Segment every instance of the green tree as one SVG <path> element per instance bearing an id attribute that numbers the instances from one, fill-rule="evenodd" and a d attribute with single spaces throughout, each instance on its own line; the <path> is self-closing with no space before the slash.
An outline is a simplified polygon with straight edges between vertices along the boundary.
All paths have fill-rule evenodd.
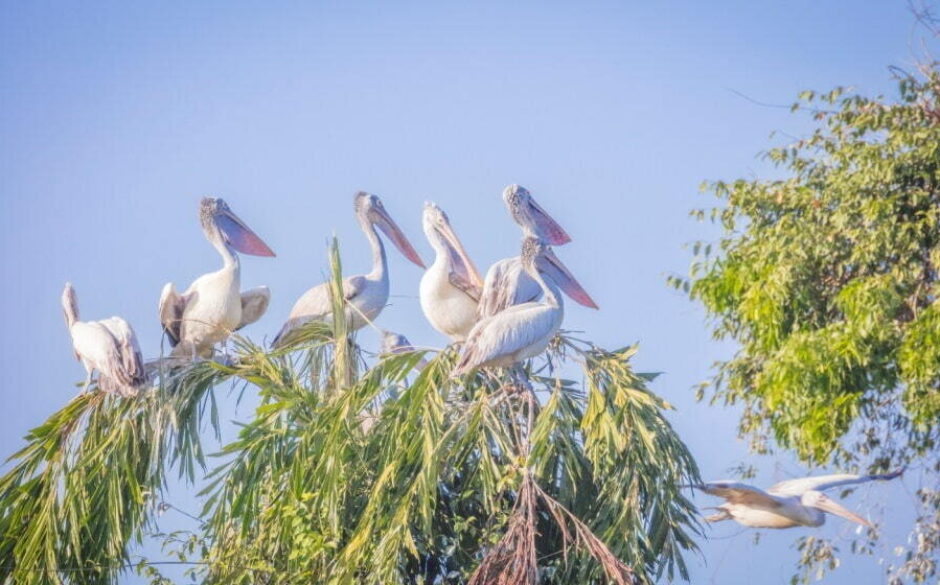
<path id="1" fill-rule="evenodd" d="M 695 463 L 662 414 L 669 406 L 646 388 L 654 376 L 634 373 L 628 363 L 636 348 L 607 351 L 562 334 L 547 354 L 524 365 L 530 388 L 485 372 L 457 380 L 451 376 L 457 353 L 451 348 L 431 356 L 417 350 L 368 360 L 346 333 L 344 319 L 334 319 L 335 325 L 310 324 L 290 349 L 270 352 L 238 337 L 230 365 L 207 361 L 161 372 L 159 385 L 130 399 L 93 392 L 76 398 L 27 437 L 27 447 L 12 456 L 13 467 L 0 481 L 0 584 L 109 584 L 133 566 L 156 583 L 167 583 L 156 564 L 134 557 L 134 544 L 153 531 L 164 493 L 167 474 L 175 470 L 192 485 L 207 468 L 200 429 L 206 420 L 216 429 L 213 388 L 230 382 L 259 393 L 260 404 L 234 441 L 221 447 L 222 463 L 208 471 L 199 530 L 166 536 L 166 543 L 202 582 L 223 584 L 364 583 L 386 584 L 649 583 L 660 576 L 686 575 L 682 552 L 693 549 L 697 522 L 679 486 L 697 480 Z M 338 250 L 332 250 L 334 292 L 341 290 Z M 334 315 L 344 315 L 342 294 L 335 294 Z"/>
<path id="2" fill-rule="evenodd" d="M 849 94 L 840 89 L 822 94 L 804 92 L 792 111 L 811 114 L 816 129 L 808 137 L 766 153 L 766 158 L 782 171 L 780 179 L 707 183 L 703 188 L 721 200 L 717 206 L 692 212 L 697 219 L 713 221 L 723 233 L 717 243 L 696 242 L 690 279 L 670 279 L 705 307 L 715 338 L 735 341 L 738 349 L 732 358 L 719 363 L 710 384 L 712 401 L 743 406 L 739 429 L 759 453 L 770 449 L 770 438 L 811 464 L 883 471 L 907 465 L 910 475 L 920 478 L 918 518 L 901 561 L 888 568 L 894 582 L 923 582 L 936 576 L 940 535 L 940 316 L 938 270 L 940 266 L 940 73 L 932 65 L 917 76 L 897 72 L 898 96 L 893 100 Z M 817 539 L 801 539 L 804 564 L 832 561 L 830 545 Z M 871 531 L 852 547 L 870 552 L 877 533 Z"/>

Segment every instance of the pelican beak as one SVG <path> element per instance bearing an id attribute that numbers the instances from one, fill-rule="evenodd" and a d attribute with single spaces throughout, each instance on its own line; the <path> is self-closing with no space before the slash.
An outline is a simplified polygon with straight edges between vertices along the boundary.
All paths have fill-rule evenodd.
<path id="1" fill-rule="evenodd" d="M 813 505 L 813 506 L 825 512 L 839 516 L 867 527 L 872 528 L 873 526 L 868 520 L 853 512 L 845 508 L 830 498 L 820 493 Z"/>
<path id="2" fill-rule="evenodd" d="M 374 222 L 389 238 L 403 255 L 409 260 L 420 267 L 425 269 L 425 265 L 416 251 L 404 234 L 394 221 L 381 205 L 371 209 L 376 215 Z"/>
<path id="3" fill-rule="evenodd" d="M 571 238 L 559 224 L 529 195 L 526 199 L 523 205 L 523 214 L 530 226 L 538 237 L 547 244 L 555 246 L 565 244 L 571 241 Z"/>
<path id="4" fill-rule="evenodd" d="M 448 250 L 456 270 L 474 285 L 480 288 L 483 288 L 483 280 L 474 264 L 448 221 L 444 221 L 435 224 L 433 229 L 441 236 Z"/>
<path id="5" fill-rule="evenodd" d="M 236 215 L 230 210 L 224 210 L 216 214 L 214 219 L 225 239 L 236 251 L 246 254 L 274 258 L 275 254 L 260 237 L 256 234 Z"/>
<path id="6" fill-rule="evenodd" d="M 578 303 L 589 308 L 600 309 L 594 301 L 550 248 L 547 248 L 539 257 L 538 266 L 541 271 L 551 278 L 561 289 L 567 295 Z"/>

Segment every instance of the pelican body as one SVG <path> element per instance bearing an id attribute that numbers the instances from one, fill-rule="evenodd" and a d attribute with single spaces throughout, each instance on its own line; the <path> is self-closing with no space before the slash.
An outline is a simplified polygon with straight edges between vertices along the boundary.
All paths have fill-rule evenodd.
<path id="1" fill-rule="evenodd" d="M 146 377 L 137 338 L 133 330 L 125 320 L 119 317 L 113 317 L 99 321 L 79 321 L 77 298 L 71 283 L 66 283 L 61 300 L 76 357 L 83 364 L 87 375 L 82 391 L 86 391 L 91 381 L 94 370 L 98 372 L 98 387 L 103 391 L 126 397 L 133 396 L 146 384 Z"/>
<path id="2" fill-rule="evenodd" d="M 200 203 L 200 219 L 205 236 L 222 257 L 223 265 L 221 269 L 201 276 L 182 294 L 177 293 L 172 282 L 164 286 L 159 303 L 159 311 L 161 322 L 173 348 L 173 356 L 210 357 L 215 344 L 224 341 L 233 332 L 259 319 L 265 312 L 270 300 L 270 293 L 267 287 L 261 286 L 242 292 L 240 288 L 240 261 L 237 252 L 273 258 L 274 253 L 246 224 L 236 216 L 223 199 L 206 197 Z"/>
<path id="3" fill-rule="evenodd" d="M 435 329 L 457 342 L 463 341 L 477 320 L 477 307 L 483 284 L 480 275 L 453 229 L 446 213 L 433 203 L 426 203 L 423 214 L 423 226 L 425 234 L 435 252 L 435 260 L 422 277 L 419 290 L 420 303 L 425 316 Z"/>
<path id="4" fill-rule="evenodd" d="M 490 317 L 511 306 L 539 300 L 542 295 L 542 288 L 526 271 L 519 256 L 503 259 L 493 264 L 486 273 L 478 308 L 478 314 L 480 318 Z M 570 237 L 558 223 L 539 205 L 525 188 L 518 185 L 510 185 L 503 192 L 504 203 L 513 219 L 522 229 L 524 237 L 535 237 L 550 245 L 562 245 L 571 241 Z M 592 308 L 598 308 L 586 294 L 573 297 L 579 303 Z"/>
<path id="5" fill-rule="evenodd" d="M 784 481 L 774 485 L 766 491 L 739 482 L 727 481 L 714 482 L 693 486 L 709 494 L 723 498 L 727 501 L 716 508 L 719 512 L 705 518 L 709 523 L 732 519 L 745 526 L 757 528 L 784 529 L 799 526 L 819 527 L 825 523 L 825 513 L 831 513 L 868 527 L 872 526 L 868 520 L 845 508 L 822 492 L 835 487 L 857 484 L 877 480 L 891 480 L 902 474 L 903 469 L 888 474 L 863 476 L 844 474 L 810 477 Z"/>
<path id="6" fill-rule="evenodd" d="M 387 259 L 384 245 L 377 232 L 376 226 L 388 237 L 405 257 L 418 266 L 424 268 L 423 262 L 407 238 L 387 212 L 378 196 L 364 192 L 358 192 L 354 199 L 356 217 L 372 249 L 373 265 L 370 273 L 348 277 L 343 280 L 343 294 L 347 302 L 345 315 L 350 330 L 355 331 L 376 319 L 387 303 L 389 292 L 389 276 Z M 330 284 L 326 282 L 309 289 L 295 303 L 286 322 L 273 341 L 273 347 L 282 347 L 291 344 L 291 333 L 304 324 L 313 321 L 331 322 L 333 308 L 330 291 Z"/>
<path id="7" fill-rule="evenodd" d="M 523 241 L 522 254 L 522 263 L 527 274 L 540 286 L 544 299 L 540 302 L 528 302 L 510 307 L 494 315 L 479 320 L 469 334 L 454 372 L 455 375 L 461 375 L 479 367 L 509 367 L 523 360 L 536 356 L 544 351 L 562 323 L 564 311 L 558 288 L 548 284 L 542 275 L 543 271 L 551 274 L 554 282 L 572 298 L 589 298 L 568 270 L 554 254 L 550 247 L 538 238 L 530 236 Z"/>

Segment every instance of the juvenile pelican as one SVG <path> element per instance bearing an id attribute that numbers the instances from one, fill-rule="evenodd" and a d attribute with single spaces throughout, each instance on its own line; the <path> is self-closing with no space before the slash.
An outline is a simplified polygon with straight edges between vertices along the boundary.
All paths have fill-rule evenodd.
<path id="1" fill-rule="evenodd" d="M 380 357 L 386 357 L 392 355 L 415 351 L 415 347 L 411 343 L 406 336 L 391 331 L 383 330 L 380 349 L 379 353 Z M 416 364 L 415 369 L 419 371 L 423 369 L 428 363 L 426 359 L 422 358 Z"/>
<path id="2" fill-rule="evenodd" d="M 745 484 L 732 481 L 721 481 L 692 486 L 709 494 L 723 498 L 727 501 L 716 508 L 719 512 L 704 519 L 709 522 L 715 522 L 732 519 L 747 527 L 780 529 L 802 526 L 818 527 L 825 523 L 825 512 L 837 515 L 868 527 L 872 526 L 869 521 L 843 507 L 821 492 L 835 487 L 863 483 L 876 480 L 890 480 L 902 474 L 903 469 L 888 474 L 863 476 L 844 474 L 810 477 L 784 481 L 776 484 L 766 491 Z"/>
<path id="3" fill-rule="evenodd" d="M 524 270 L 519 256 L 499 260 L 488 269 L 484 282 L 483 290 L 478 307 L 479 318 L 492 316 L 511 306 L 539 300 L 542 294 L 541 288 Z M 504 201 L 513 219 L 522 229 L 524 238 L 533 236 L 550 245 L 562 245 L 571 241 L 570 237 L 552 217 L 535 202 L 528 190 L 518 185 L 510 185 L 503 192 Z M 585 306 L 598 308 L 592 303 Z M 585 304 L 576 298 L 577 303 Z"/>
<path id="4" fill-rule="evenodd" d="M 477 306 L 482 290 L 483 282 L 477 270 L 451 226 L 447 214 L 433 203 L 427 202 L 424 207 L 423 218 L 424 231 L 436 254 L 434 262 L 422 277 L 419 290 L 420 303 L 425 316 L 434 328 L 455 341 L 463 341 L 477 320 Z"/>
<path id="5" fill-rule="evenodd" d="M 200 276 L 182 295 L 177 293 L 172 282 L 164 286 L 159 303 L 160 320 L 173 348 L 172 355 L 182 357 L 211 357 L 213 345 L 226 339 L 232 332 L 258 320 L 264 313 L 269 303 L 270 293 L 267 287 L 261 286 L 240 293 L 240 261 L 236 252 L 260 256 L 273 257 L 274 253 L 250 228 L 235 215 L 221 198 L 202 198 L 200 206 L 200 220 L 206 237 L 223 258 L 223 266 L 220 270 Z"/>
<path id="6" fill-rule="evenodd" d="M 508 367 L 544 351 L 562 323 L 564 310 L 557 286 L 579 302 L 593 303 L 577 281 L 555 255 L 550 247 L 537 237 L 529 236 L 523 240 L 521 260 L 526 273 L 539 285 L 544 296 L 542 303 L 534 301 L 512 306 L 492 316 L 481 319 L 472 329 L 463 348 L 453 375 L 461 375 L 479 367 Z M 548 274 L 553 282 L 551 286 L 541 273 Z"/>
<path id="7" fill-rule="evenodd" d="M 351 330 L 357 330 L 375 319 L 386 305 L 389 293 L 389 281 L 387 260 L 384 246 L 376 230 L 376 226 L 386 234 L 405 257 L 418 266 L 425 268 L 422 260 L 403 233 L 387 212 L 378 196 L 360 191 L 354 199 L 356 217 L 372 248 L 373 266 L 371 273 L 348 277 L 343 280 L 343 293 L 347 302 L 346 318 Z M 313 321 L 329 322 L 332 317 L 332 303 L 330 295 L 330 286 L 328 282 L 312 287 L 298 299 L 284 325 L 273 341 L 273 347 L 282 347 L 291 343 L 290 333 L 303 324 Z"/>
<path id="8" fill-rule="evenodd" d="M 146 382 L 142 357 L 136 337 L 130 325 L 119 316 L 99 321 L 79 321 L 76 293 L 71 283 L 66 283 L 61 300 L 76 357 L 83 364 L 87 375 L 82 392 L 86 391 L 91 381 L 93 372 L 98 371 L 98 387 L 104 392 L 114 392 L 122 396 L 133 396 Z"/>

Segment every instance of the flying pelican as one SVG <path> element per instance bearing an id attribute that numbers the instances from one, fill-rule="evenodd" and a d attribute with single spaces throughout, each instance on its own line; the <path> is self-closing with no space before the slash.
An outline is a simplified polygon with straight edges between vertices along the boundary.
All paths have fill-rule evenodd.
<path id="1" fill-rule="evenodd" d="M 98 370 L 98 387 L 104 392 L 115 392 L 123 397 L 133 396 L 147 383 L 143 363 L 137 339 L 130 325 L 121 317 L 113 317 L 99 321 L 79 321 L 76 293 L 71 283 L 66 283 L 61 300 L 76 357 L 83 365 L 87 374 L 82 393 L 86 391 L 91 382 L 93 371 Z"/>
<path id="2" fill-rule="evenodd" d="M 273 258 L 274 253 L 247 225 L 234 214 L 223 199 L 207 197 L 202 199 L 200 206 L 200 219 L 205 236 L 222 257 L 224 265 L 220 270 L 200 276 L 182 295 L 177 293 L 172 282 L 164 286 L 159 303 L 159 317 L 173 348 L 172 355 L 182 357 L 211 357 L 213 345 L 226 339 L 232 332 L 258 320 L 266 311 L 270 298 L 270 290 L 263 285 L 240 293 L 240 261 L 236 252 Z"/>
<path id="3" fill-rule="evenodd" d="M 463 341 L 477 320 L 477 306 L 482 290 L 483 282 L 477 270 L 451 226 L 447 214 L 433 203 L 426 202 L 422 218 L 424 231 L 436 254 L 434 262 L 422 277 L 420 284 L 420 303 L 425 316 L 434 328 L 455 341 Z"/>
<path id="4" fill-rule="evenodd" d="M 524 270 L 519 256 L 499 260 L 490 267 L 484 280 L 483 290 L 478 307 L 478 314 L 480 318 L 492 316 L 511 306 L 539 300 L 542 294 L 542 289 Z M 550 215 L 536 203 L 529 191 L 518 185 L 510 185 L 503 192 L 504 202 L 513 219 L 522 229 L 524 238 L 533 236 L 550 245 L 562 245 L 571 241 L 570 237 Z M 585 306 L 597 308 L 593 303 Z M 577 303 L 585 304 L 576 298 Z"/>
<path id="5" fill-rule="evenodd" d="M 801 478 L 780 482 L 765 491 L 745 484 L 732 481 L 720 481 L 692 486 L 709 494 L 723 498 L 727 501 L 716 508 L 719 512 L 705 518 L 709 523 L 732 519 L 747 527 L 780 529 L 802 526 L 818 527 L 825 523 L 825 512 L 837 515 L 868 527 L 872 526 L 869 521 L 845 508 L 821 492 L 836 487 L 864 483 L 869 481 L 894 479 L 904 473 L 903 469 L 887 474 L 865 476 L 841 474 Z"/>
<path id="6" fill-rule="evenodd" d="M 384 232 L 406 258 L 420 267 L 425 267 L 420 257 L 403 233 L 387 212 L 378 196 L 364 192 L 355 194 L 354 203 L 356 216 L 372 248 L 373 266 L 371 273 L 348 277 L 343 280 L 343 293 L 347 302 L 346 317 L 350 330 L 357 330 L 375 319 L 386 305 L 389 293 L 389 281 L 387 259 L 384 246 L 376 230 L 376 226 Z M 297 300 L 286 322 L 273 341 L 273 347 L 282 347 L 291 343 L 290 333 L 303 324 L 313 321 L 329 322 L 332 317 L 332 303 L 330 293 L 330 284 L 326 282 L 311 288 Z"/>
<path id="7" fill-rule="evenodd" d="M 453 374 L 461 375 L 479 367 L 509 367 L 521 361 L 539 354 L 544 351 L 562 323 L 563 315 L 563 306 L 558 287 L 580 302 L 593 304 L 592 300 L 547 244 L 537 237 L 529 236 L 523 240 L 521 260 L 526 273 L 539 285 L 544 296 L 542 302 L 534 301 L 512 306 L 492 316 L 480 319 L 470 332 Z M 548 274 L 553 283 L 549 284 L 541 273 Z"/>

